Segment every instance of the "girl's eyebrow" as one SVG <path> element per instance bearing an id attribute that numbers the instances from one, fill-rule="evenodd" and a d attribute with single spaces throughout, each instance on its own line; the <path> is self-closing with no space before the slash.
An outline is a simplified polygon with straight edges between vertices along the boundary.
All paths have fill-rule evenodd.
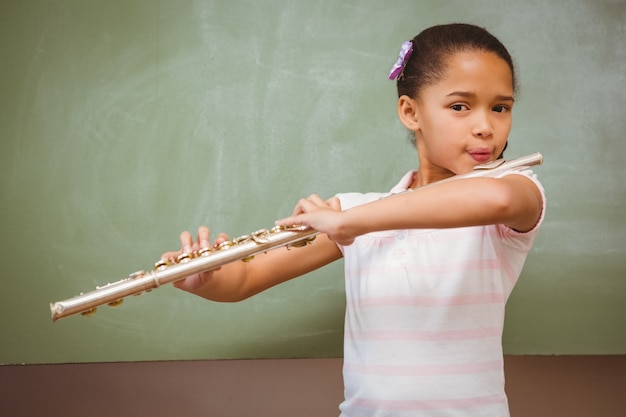
<path id="1" fill-rule="evenodd" d="M 462 91 L 453 91 L 453 92 L 447 95 L 447 97 L 454 96 L 459 96 L 463 97 L 472 98 L 476 96 L 474 93 Z"/>
<path id="2" fill-rule="evenodd" d="M 447 97 L 456 96 L 458 96 L 468 98 L 475 98 L 476 94 L 471 92 L 461 91 L 453 91 L 453 92 L 447 95 Z M 508 101 L 513 102 L 515 101 L 514 97 L 506 95 L 498 95 L 495 97 L 496 101 Z"/>
<path id="3" fill-rule="evenodd" d="M 499 101 L 508 101 L 515 102 L 515 98 L 512 96 L 498 95 L 497 97 L 496 95 L 496 100 Z"/>

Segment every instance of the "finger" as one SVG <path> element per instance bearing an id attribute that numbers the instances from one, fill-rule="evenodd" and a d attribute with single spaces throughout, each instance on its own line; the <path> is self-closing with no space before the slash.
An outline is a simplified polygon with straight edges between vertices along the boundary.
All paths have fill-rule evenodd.
<path id="1" fill-rule="evenodd" d="M 197 278 L 195 277 L 186 277 L 186 278 L 179 280 L 173 282 L 172 285 L 176 288 L 181 289 L 187 291 L 191 290 L 194 286 Z"/>
<path id="2" fill-rule="evenodd" d="M 294 216 L 300 214 L 304 212 L 303 204 L 305 204 L 306 199 L 300 199 L 294 208 L 291 215 Z"/>
<path id="3" fill-rule="evenodd" d="M 192 252 L 193 244 L 192 236 L 190 232 L 189 231 L 185 231 L 181 233 L 180 238 L 181 245 L 182 251 L 186 253 L 190 253 Z"/>
<path id="4" fill-rule="evenodd" d="M 205 226 L 202 226 L 198 228 L 197 240 L 198 249 L 209 247 L 210 237 L 210 233 L 209 228 Z"/>
<path id="5" fill-rule="evenodd" d="M 325 202 L 333 209 L 339 211 L 341 211 L 341 204 L 339 198 L 335 197 L 333 197 L 329 199 Z"/>
<path id="6" fill-rule="evenodd" d="M 175 260 L 181 253 L 180 249 L 179 251 L 171 251 L 163 253 L 160 258 L 163 261 L 167 261 L 171 262 Z"/>
<path id="7" fill-rule="evenodd" d="M 280 226 L 298 226 L 304 224 L 303 222 L 305 214 L 299 214 L 297 215 L 293 215 L 286 218 L 275 221 L 275 225 Z"/>
<path id="8" fill-rule="evenodd" d="M 294 216 L 300 215 L 311 211 L 319 207 L 320 201 L 323 206 L 324 202 L 318 197 L 312 196 L 307 199 L 301 199 L 291 215 Z"/>
<path id="9" fill-rule="evenodd" d="M 220 233 L 215 240 L 213 246 L 216 247 L 220 245 L 220 244 L 229 240 L 229 239 L 228 235 L 224 233 Z"/>
<path id="10" fill-rule="evenodd" d="M 307 200 L 317 206 L 324 206 L 327 204 L 320 196 L 316 194 L 311 194 Z"/>

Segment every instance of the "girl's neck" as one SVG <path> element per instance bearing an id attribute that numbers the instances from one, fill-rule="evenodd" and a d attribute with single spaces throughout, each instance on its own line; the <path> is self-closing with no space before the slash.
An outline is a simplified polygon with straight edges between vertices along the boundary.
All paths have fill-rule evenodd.
<path id="1" fill-rule="evenodd" d="M 444 172 L 439 170 L 430 170 L 426 168 L 421 164 L 420 167 L 415 174 L 411 183 L 410 188 L 418 188 L 429 184 L 435 182 L 448 178 L 455 174 L 449 171 Z"/>
<path id="2" fill-rule="evenodd" d="M 428 156 L 430 154 L 428 149 L 425 145 L 426 141 L 422 135 L 422 131 L 413 132 L 415 139 L 417 154 L 417 160 L 419 168 L 415 174 L 410 188 L 416 188 L 424 186 L 434 182 L 448 178 L 456 174 L 455 173 L 433 162 Z"/>

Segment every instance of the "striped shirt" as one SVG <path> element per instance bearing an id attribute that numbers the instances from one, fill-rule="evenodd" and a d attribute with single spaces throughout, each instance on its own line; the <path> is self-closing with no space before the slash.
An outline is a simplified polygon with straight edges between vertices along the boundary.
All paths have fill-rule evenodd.
<path id="1" fill-rule="evenodd" d="M 509 415 L 504 386 L 502 335 L 506 302 L 518 278 L 543 218 L 543 214 L 532 232 L 520 233 L 502 225 L 441 229 L 414 229 L 377 232 L 358 237 L 352 245 L 340 247 L 344 255 L 346 295 L 347 299 L 344 344 L 344 369 L 345 399 L 340 407 L 343 417 L 445 417 L 460 416 L 503 417 Z M 375 200 L 390 194 L 367 193 L 338 194 L 343 210 Z M 410 171 L 390 193 L 402 192 L 411 184 L 414 173 Z M 545 213 L 545 196 L 542 188 L 531 170 L 504 173 L 500 175 L 521 174 L 530 177 L 542 191 Z"/>

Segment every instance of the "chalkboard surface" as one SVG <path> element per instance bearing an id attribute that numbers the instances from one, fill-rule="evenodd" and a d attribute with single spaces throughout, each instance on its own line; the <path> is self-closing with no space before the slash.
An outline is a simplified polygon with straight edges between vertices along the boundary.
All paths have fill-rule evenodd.
<path id="1" fill-rule="evenodd" d="M 0 363 L 47 363 L 278 357 L 329 357 L 342 355 L 343 282 L 342 261 L 237 304 L 209 303 L 168 286 L 128 300 L 118 309 L 101 308 L 93 318 L 71 317 L 52 324 L 47 303 L 67 298 L 150 267 L 163 251 L 177 249 L 179 232 L 204 224 L 235 237 L 268 226 L 290 212 L 297 199 L 314 192 L 326 197 L 344 191 L 385 191 L 418 162 L 395 114 L 395 84 L 385 79 L 401 43 L 429 25 L 460 20 L 485 26 L 504 41 L 516 59 L 522 87 L 515 112 L 508 157 L 541 151 L 546 163 L 537 169 L 549 199 L 546 223 L 508 305 L 504 347 L 509 354 L 626 354 L 626 156 L 625 75 L 626 2 L 620 1 L 340 1 L 336 2 L 248 1 L 11 1 L 0 3 L 0 176 L 1 216 Z"/>

